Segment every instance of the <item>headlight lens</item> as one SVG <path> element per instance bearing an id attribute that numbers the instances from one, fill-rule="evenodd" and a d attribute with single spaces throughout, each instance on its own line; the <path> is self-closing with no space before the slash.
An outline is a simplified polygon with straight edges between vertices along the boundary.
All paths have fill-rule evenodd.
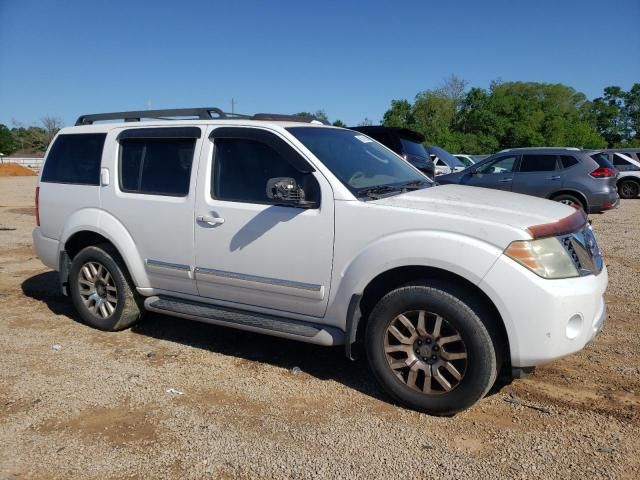
<path id="1" fill-rule="evenodd" d="M 504 253 L 509 257 L 526 267 L 541 277 L 549 279 L 558 279 L 563 278 L 578 277 L 579 273 L 571 258 L 558 239 L 553 237 L 534 240 L 520 241 L 513 241 L 507 248 Z"/>

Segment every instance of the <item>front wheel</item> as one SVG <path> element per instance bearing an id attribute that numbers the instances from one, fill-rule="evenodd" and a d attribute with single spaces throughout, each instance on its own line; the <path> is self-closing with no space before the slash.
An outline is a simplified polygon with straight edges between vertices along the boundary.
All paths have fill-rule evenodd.
<path id="1" fill-rule="evenodd" d="M 383 388 L 396 400 L 414 409 L 435 415 L 450 415 L 470 407 L 485 395 L 494 383 L 497 375 L 497 364 L 496 351 L 489 333 L 476 311 L 454 295 L 455 289 L 442 285 L 413 285 L 396 289 L 384 296 L 371 312 L 365 335 L 368 360 L 375 376 Z"/>
<path id="2" fill-rule="evenodd" d="M 134 291 L 134 285 L 119 254 L 111 245 L 89 246 L 80 251 L 73 259 L 69 275 L 69 284 L 71 296 L 75 307 L 85 323 L 97 329 L 109 331 L 121 330 L 132 325 L 140 318 L 142 309 L 139 299 Z"/>
<path id="3" fill-rule="evenodd" d="M 568 194 L 562 194 L 553 198 L 553 200 L 569 206 L 571 206 L 579 210 L 585 210 L 585 206 L 580 199 L 572 195 Z"/>

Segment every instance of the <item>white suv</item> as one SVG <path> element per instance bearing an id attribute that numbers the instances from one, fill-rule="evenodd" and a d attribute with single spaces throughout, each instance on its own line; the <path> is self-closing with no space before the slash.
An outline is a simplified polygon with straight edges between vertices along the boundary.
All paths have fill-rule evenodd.
<path id="1" fill-rule="evenodd" d="M 454 185 L 438 186 L 390 150 L 361 133 L 294 117 L 261 114 L 250 116 L 231 115 L 212 108 L 91 115 L 80 117 L 75 127 L 62 129 L 50 146 L 37 188 L 38 225 L 33 234 L 35 247 L 43 263 L 59 272 L 62 290 L 70 296 L 84 322 L 101 330 L 121 330 L 134 324 L 145 310 L 323 345 L 344 345 L 348 357 L 354 359 L 356 342 L 363 345 L 375 377 L 393 398 L 413 408 L 445 416 L 470 406 L 483 397 L 501 375 L 518 376 L 533 367 L 580 350 L 597 334 L 607 313 L 603 297 L 608 279 L 596 241 L 582 211 L 548 200 L 493 190 Z M 116 119 L 126 122 L 93 124 L 99 121 Z"/>

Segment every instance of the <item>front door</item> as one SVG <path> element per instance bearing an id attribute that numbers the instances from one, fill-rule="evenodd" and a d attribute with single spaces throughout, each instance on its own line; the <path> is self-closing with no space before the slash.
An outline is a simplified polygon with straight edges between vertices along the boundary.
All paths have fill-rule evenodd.
<path id="1" fill-rule="evenodd" d="M 483 164 L 476 168 L 470 169 L 469 173 L 464 176 L 461 183 L 467 185 L 510 191 L 512 187 L 514 172 L 517 165 L 518 155 L 505 155 L 489 162 Z"/>
<path id="2" fill-rule="evenodd" d="M 333 256 L 334 226 L 334 210 L 332 190 L 327 180 L 312 167 L 290 143 L 277 133 L 265 129 L 246 127 L 213 127 L 201 157 L 195 212 L 196 283 L 200 296 L 247 308 L 258 307 L 316 317 L 324 316 L 328 300 Z M 293 178 L 303 190 L 307 203 L 306 207 L 279 205 L 267 196 L 267 182 L 274 178 Z"/>

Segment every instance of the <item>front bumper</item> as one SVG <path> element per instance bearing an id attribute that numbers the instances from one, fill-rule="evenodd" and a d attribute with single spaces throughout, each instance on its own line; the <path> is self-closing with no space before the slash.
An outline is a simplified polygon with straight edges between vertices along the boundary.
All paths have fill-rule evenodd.
<path id="1" fill-rule="evenodd" d="M 596 336 L 603 326 L 607 313 L 604 295 L 609 280 L 606 267 L 597 275 L 555 280 L 543 279 L 504 255 L 502 255 L 479 285 L 491 298 L 501 314 L 509 340 L 512 367 L 521 368 L 538 366 L 579 351 Z"/>

